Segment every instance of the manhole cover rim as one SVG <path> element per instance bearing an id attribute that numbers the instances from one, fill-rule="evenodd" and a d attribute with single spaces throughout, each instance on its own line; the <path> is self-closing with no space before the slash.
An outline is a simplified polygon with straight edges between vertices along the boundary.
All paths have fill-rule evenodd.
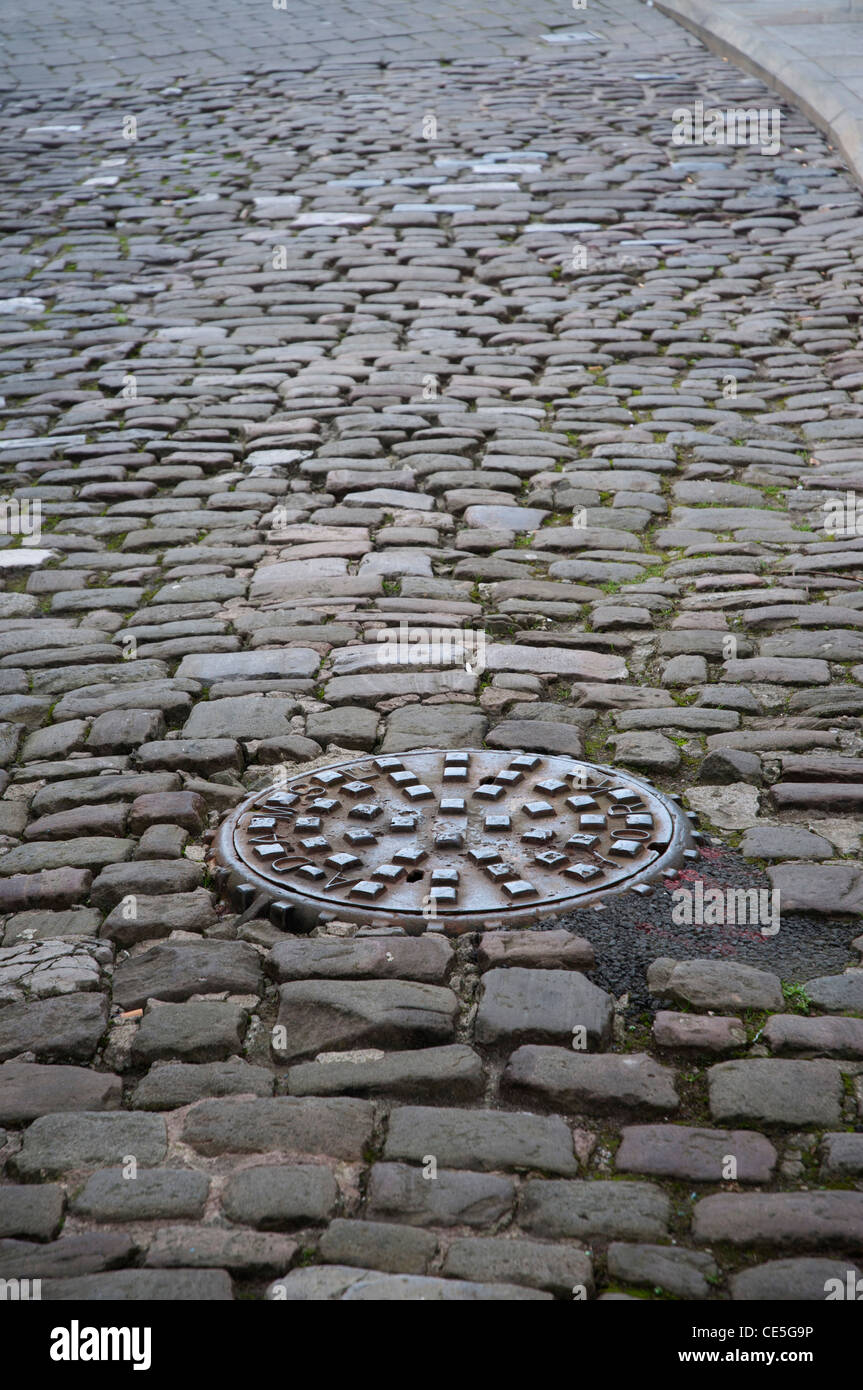
<path id="1" fill-rule="evenodd" d="M 419 747 L 395 754 L 358 752 L 356 757 L 325 763 L 253 790 L 224 818 L 214 841 L 214 869 L 220 892 L 248 910 L 253 902 L 289 929 L 307 931 L 318 922 L 337 918 L 368 927 L 400 926 L 410 935 L 432 930 L 460 933 L 510 926 L 528 925 L 597 904 L 619 894 L 654 883 L 682 863 L 686 851 L 693 849 L 693 817 L 671 797 L 627 770 L 570 755 L 537 753 L 532 750 L 450 749 Z M 249 862 L 238 839 L 245 816 L 263 815 L 262 804 L 276 792 L 287 793 L 323 773 L 342 773 L 349 770 L 358 778 L 366 768 L 383 778 L 380 762 L 400 763 L 408 759 L 433 756 L 444 759 L 456 755 L 500 762 L 500 771 L 515 759 L 536 757 L 542 760 L 541 772 L 567 772 L 571 776 L 581 769 L 588 775 L 613 780 L 641 793 L 645 803 L 664 813 L 668 823 L 668 843 L 645 864 L 632 866 L 629 872 L 621 864 L 613 881 L 574 888 L 567 895 L 519 903 L 495 902 L 453 909 L 437 907 L 432 917 L 387 903 L 354 902 L 281 881 Z M 323 783 L 314 790 L 319 797 L 325 789 Z"/>

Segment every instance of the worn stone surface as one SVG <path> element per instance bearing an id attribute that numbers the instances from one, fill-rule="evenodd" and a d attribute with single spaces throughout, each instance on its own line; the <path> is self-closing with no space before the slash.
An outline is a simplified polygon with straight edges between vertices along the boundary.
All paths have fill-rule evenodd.
<path id="1" fill-rule="evenodd" d="M 863 1020 L 843 1017 L 802 1017 L 798 1015 L 779 1014 L 769 1017 L 762 1035 L 774 1053 L 802 1053 L 817 1056 L 859 1058 L 863 1057 Z"/>
<path id="2" fill-rule="evenodd" d="M 424 1274 L 437 1249 L 437 1238 L 434 1233 L 408 1226 L 391 1225 L 383 1222 L 336 1219 L 332 1220 L 320 1240 L 319 1249 L 320 1255 L 327 1263 L 357 1266 L 365 1270 L 372 1269 L 394 1273 Z"/>
<path id="3" fill-rule="evenodd" d="M 42 1186 L 5 1184 L 0 1189 L 0 1237 L 24 1237 L 40 1240 L 49 1240 L 58 1233 L 64 1210 L 64 1195 L 62 1187 L 56 1184 L 46 1184 Z"/>
<path id="4" fill-rule="evenodd" d="M 193 1218 L 202 1216 L 209 1188 L 209 1180 L 204 1174 L 178 1169 L 161 1168 L 142 1172 L 130 1181 L 121 1168 L 102 1170 L 94 1173 L 72 1203 L 72 1209 L 78 1214 L 100 1221 L 144 1220 Z"/>
<path id="5" fill-rule="evenodd" d="M 571 1041 L 574 1027 L 583 1027 L 589 1046 L 601 1046 L 607 1038 L 611 1024 L 612 1002 L 610 996 L 576 972 L 509 967 L 489 970 L 483 977 L 476 1027 L 478 1041 L 486 1044 L 513 1045 L 521 1042 L 564 1043 Z"/>
<path id="6" fill-rule="evenodd" d="M 824 1155 L 822 1170 L 825 1176 L 841 1177 L 858 1176 L 863 1170 L 863 1134 L 857 1133 L 826 1134 L 823 1141 Z"/>
<path id="7" fill-rule="evenodd" d="M 657 1239 L 667 1234 L 669 1214 L 669 1201 L 659 1188 L 650 1183 L 552 1180 L 544 1182 L 530 1180 L 523 1189 L 519 1223 L 529 1233 L 547 1237 L 572 1237 L 588 1239 L 595 1237 L 643 1240 Z"/>
<path id="8" fill-rule="evenodd" d="M 711 1067 L 707 1075 L 711 1116 L 719 1123 L 738 1121 L 795 1126 L 815 1125 L 834 1126 L 839 1122 L 844 1091 L 839 1067 L 835 1062 L 752 1058 L 722 1062 Z"/>
<path id="9" fill-rule="evenodd" d="M 377 1163 L 372 1170 L 367 1207 L 369 1217 L 376 1220 L 393 1221 L 419 1226 L 452 1226 L 489 1227 L 510 1211 L 515 1197 L 515 1188 L 512 1179 L 496 1174 L 438 1170 L 438 1177 L 432 1181 L 425 1179 L 421 1169 L 398 1163 Z"/>
<path id="10" fill-rule="evenodd" d="M 46 1244 L 34 1241 L 9 1239 L 0 1241 L 0 1277 L 36 1278 L 60 1278 L 93 1273 L 120 1267 L 131 1262 L 135 1253 L 135 1243 L 128 1235 L 106 1231 L 63 1236 Z"/>
<path id="11" fill-rule="evenodd" d="M 507 1301 L 529 1299 L 551 1299 L 551 1294 L 507 1284 L 487 1284 L 406 1274 L 361 1273 L 334 1265 L 325 1268 L 294 1271 L 271 1288 L 271 1296 L 288 1301 L 300 1301 L 328 1299 L 342 1301 Z"/>
<path id="12" fill-rule="evenodd" d="M 622 1142 L 616 1154 L 615 1165 L 619 1171 L 644 1173 L 659 1177 L 717 1182 L 733 1171 L 736 1182 L 770 1182 L 777 1162 L 777 1150 L 764 1135 L 744 1130 L 731 1132 L 678 1125 L 643 1125 L 623 1128 Z"/>
<path id="13" fill-rule="evenodd" d="M 160 943 L 142 954 L 131 957 L 116 969 L 113 984 L 113 999 L 127 1009 L 139 1008 L 150 998 L 166 1001 L 182 1001 L 194 994 L 209 994 L 224 991 L 245 995 L 259 995 L 263 987 L 260 955 L 251 945 L 242 942 L 212 941 L 200 944 L 184 941 L 175 943 Z"/>
<path id="14" fill-rule="evenodd" d="M 276 943 L 269 955 L 268 972 L 280 981 L 318 979 L 360 980 L 370 978 L 389 978 L 413 980 L 435 984 L 444 982 L 453 956 L 452 946 L 440 936 L 426 936 L 418 938 L 371 938 L 333 941 L 295 939 Z"/>
<path id="15" fill-rule="evenodd" d="M 299 1060 L 322 1051 L 335 1051 L 358 1047 L 408 1048 L 418 1045 L 450 1042 L 453 1037 L 458 1002 L 451 990 L 438 986 L 412 982 L 380 980 L 340 981 L 320 980 L 281 985 L 278 1021 L 286 1035 L 273 1044 L 274 1054 L 279 1061 Z"/>
<path id="16" fill-rule="evenodd" d="M 477 961 L 483 971 L 503 966 L 516 966 L 533 969 L 554 969 L 569 968 L 579 970 L 590 970 L 595 963 L 595 952 L 588 941 L 573 936 L 566 930 L 537 933 L 526 931 L 491 931 L 483 933 L 477 949 Z"/>
<path id="17" fill-rule="evenodd" d="M 849 969 L 842 974 L 821 977 L 807 981 L 805 986 L 806 992 L 813 1006 L 829 1013 L 854 1013 L 863 1016 L 863 969 Z"/>
<path id="18" fill-rule="evenodd" d="M 480 1096 L 484 1088 L 484 1076 L 481 1058 L 474 1050 L 460 1043 L 411 1051 L 384 1052 L 379 1049 L 368 1049 L 342 1055 L 332 1054 L 320 1061 L 305 1062 L 289 1067 L 284 1085 L 290 1095 L 330 1095 L 389 1096 L 404 1099 L 470 1100 Z"/>
<path id="19" fill-rule="evenodd" d="M 122 901 L 107 914 L 101 924 L 100 935 L 110 938 L 120 945 L 127 946 L 139 941 L 152 940 L 169 935 L 172 931 L 201 932 L 214 925 L 218 919 L 213 907 L 213 895 L 202 887 L 186 893 L 150 895 L 140 894 L 135 895 L 134 915 Z"/>
<path id="20" fill-rule="evenodd" d="M 608 1270 L 613 1279 L 636 1286 L 646 1286 L 687 1299 L 703 1299 L 709 1296 L 711 1289 L 708 1278 L 717 1276 L 718 1268 L 712 1257 L 704 1253 L 656 1245 L 612 1242 L 608 1248 Z"/>
<path id="21" fill-rule="evenodd" d="M 799 1257 L 771 1261 L 743 1270 L 732 1276 L 730 1282 L 731 1298 L 737 1301 L 802 1301 L 823 1302 L 827 1296 L 832 1282 L 835 1289 L 837 1279 L 841 1290 L 847 1290 L 849 1271 L 855 1282 L 861 1277 L 859 1266 L 846 1260 L 811 1257 Z"/>
<path id="22" fill-rule="evenodd" d="M 527 1045 L 518 1048 L 509 1060 L 501 1084 L 509 1092 L 542 1100 L 564 1111 L 591 1114 L 622 1112 L 641 1114 L 673 1113 L 680 1103 L 674 1084 L 674 1073 L 645 1054 L 609 1055 L 590 1055 L 560 1048 Z"/>
<path id="23" fill-rule="evenodd" d="M 725 1241 L 736 1246 L 774 1246 L 778 1248 L 859 1249 L 863 1240 L 863 1193 L 844 1191 L 814 1191 L 800 1193 L 748 1194 L 707 1196 L 697 1203 L 693 1215 L 693 1236 L 697 1242 Z"/>
<path id="24" fill-rule="evenodd" d="M 188 1110 L 183 1129 L 184 1141 L 205 1156 L 226 1152 L 243 1153 L 266 1153 L 274 1150 L 312 1154 L 325 1152 L 336 1158 L 359 1159 L 371 1137 L 373 1124 L 373 1109 L 367 1102 L 357 1099 L 301 1099 L 284 1097 L 269 1099 L 204 1099 Z"/>
<path id="25" fill-rule="evenodd" d="M 229 1003 L 207 1001 L 181 1004 L 161 1004 L 147 1012 L 135 1034 L 131 1049 L 132 1060 L 139 1065 L 148 1065 L 154 1062 L 171 1059 L 202 1063 L 216 1061 L 238 1053 L 241 1049 L 248 1013 L 246 1009 Z"/>
<path id="26" fill-rule="evenodd" d="M 122 1087 L 119 1077 L 109 1073 L 94 1071 L 81 1067 L 32 1063 L 18 1063 L 7 1061 L 0 1068 L 0 1123 L 12 1125 L 26 1124 L 42 1115 L 66 1111 L 119 1110 L 122 1100 Z"/>
<path id="27" fill-rule="evenodd" d="M 144 1264 L 149 1268 L 213 1268 L 228 1271 L 239 1277 L 258 1277 L 270 1275 L 290 1264 L 297 1252 L 297 1244 L 289 1236 L 195 1224 L 190 1225 L 159 1227 L 148 1246 Z"/>
<path id="28" fill-rule="evenodd" d="M 30 1179 L 80 1169 L 123 1163 L 126 1155 L 133 1154 L 139 1166 L 155 1166 L 164 1158 L 167 1146 L 165 1122 L 158 1116 L 132 1112 L 100 1113 L 78 1112 L 73 1114 L 50 1114 L 36 1119 L 25 1132 L 21 1151 L 15 1155 L 13 1167 L 18 1175 Z"/>
<path id="29" fill-rule="evenodd" d="M 739 962 L 704 960 L 675 961 L 669 958 L 661 958 L 653 963 L 648 972 L 648 986 L 652 993 L 664 998 L 672 998 L 689 1004 L 698 1009 L 736 1010 L 741 1008 L 779 1010 L 784 1004 L 779 978 L 774 975 Z"/>
<path id="30" fill-rule="evenodd" d="M 475 1237 L 470 1239 L 458 1238 L 450 1242 L 443 1268 L 447 1276 L 481 1282 L 522 1284 L 529 1287 L 545 1289 L 559 1296 L 573 1297 L 573 1291 L 580 1286 L 588 1297 L 593 1289 L 592 1261 L 588 1253 L 573 1246 L 561 1245 L 556 1246 L 522 1239 L 505 1239 Z"/>
<path id="31" fill-rule="evenodd" d="M 265 1230 L 287 1230 L 295 1227 L 324 1223 L 332 1212 L 338 1197 L 338 1188 L 334 1177 L 327 1167 L 306 1165 L 284 1166 L 268 1164 L 244 1169 L 234 1175 L 226 1186 L 222 1199 L 223 1210 L 230 1220 Z"/>
<path id="32" fill-rule="evenodd" d="M 102 965 L 110 961 L 110 952 L 89 942 L 46 941 L 29 943 L 23 942 L 0 949 L 0 998 L 6 1004 L 71 994 L 99 988 Z"/>
<path id="33" fill-rule="evenodd" d="M 275 1080 L 266 1068 L 252 1066 L 237 1057 L 228 1061 L 196 1064 L 170 1061 L 155 1063 L 135 1087 L 132 1096 L 136 1109 L 167 1110 L 190 1104 L 202 1098 L 235 1095 L 272 1096 Z"/>
<path id="34" fill-rule="evenodd" d="M 47 1280 L 43 1287 L 42 1296 L 49 1301 L 89 1302 L 94 1301 L 124 1301 L 148 1303 L 155 1301 L 230 1301 L 233 1297 L 230 1277 L 224 1269 L 186 1269 L 168 1270 L 124 1269 L 102 1274 L 94 1274 Z"/>
<path id="35" fill-rule="evenodd" d="M 691 1014 L 660 1010 L 655 1015 L 652 1030 L 653 1039 L 657 1046 L 674 1049 L 688 1049 L 717 1053 L 736 1050 L 746 1044 L 747 1036 L 742 1020 L 736 1017 Z"/>
<path id="36" fill-rule="evenodd" d="M 12 1004 L 0 1011 L 0 1060 L 31 1052 L 42 1062 L 91 1061 L 106 1027 L 108 1016 L 108 1001 L 102 994 L 84 993 L 22 1004 Z"/>
<path id="37" fill-rule="evenodd" d="M 579 1166 L 572 1150 L 572 1138 L 563 1119 L 521 1113 L 513 1114 L 485 1111 L 464 1112 L 459 1110 L 429 1107 L 403 1106 L 391 1115 L 384 1155 L 385 1159 L 422 1161 L 425 1154 L 433 1154 L 441 1165 L 449 1168 L 508 1169 L 536 1170 L 565 1175 L 575 1174 Z"/>

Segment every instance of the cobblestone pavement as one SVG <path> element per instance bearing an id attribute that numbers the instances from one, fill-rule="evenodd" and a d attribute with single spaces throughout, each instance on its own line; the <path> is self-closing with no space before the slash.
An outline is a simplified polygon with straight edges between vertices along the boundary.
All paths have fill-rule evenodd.
<path id="1" fill-rule="evenodd" d="M 0 87 L 64 85 L 71 76 L 104 88 L 106 80 L 124 81 L 132 74 L 151 86 L 170 78 L 231 73 L 239 69 L 301 71 L 328 59 L 367 60 L 425 57 L 486 59 L 503 53 L 534 52 L 546 42 L 558 43 L 561 36 L 599 30 L 600 36 L 626 40 L 645 25 L 656 33 L 656 20 L 642 13 L 640 0 L 591 0 L 589 13 L 560 0 L 474 0 L 468 5 L 439 0 L 432 6 L 412 0 L 378 0 L 322 6 L 313 0 L 150 0 L 145 6 L 133 0 L 90 0 L 65 12 L 37 7 L 9 9 L 0 19 L 0 52 L 4 58 Z"/>
<path id="2" fill-rule="evenodd" d="M 855 510 L 863 435 L 861 196 L 819 134 L 784 110 L 781 152 L 671 144 L 672 108 L 773 105 L 766 93 L 652 10 L 618 4 L 619 47 L 547 45 L 527 56 L 323 65 L 295 76 L 229 74 L 148 92 L 132 86 L 6 100 L 2 173 L 4 586 L 0 598 L 0 1168 L 0 1278 L 41 1278 L 43 1298 L 230 1299 L 824 1298 L 827 1280 L 859 1276 L 863 1253 L 863 970 L 860 965 L 863 660 L 863 546 Z M 252 788 L 341 757 L 482 745 L 617 761 L 700 813 L 705 856 L 628 911 L 649 952 L 630 953 L 613 907 L 543 927 L 466 936 L 371 934 L 335 920 L 304 937 L 218 902 L 209 851 L 218 823 Z M 671 924 L 672 892 L 722 884 L 780 891 L 779 931 Z M 485 634 L 485 671 L 381 665 L 377 636 L 398 626 Z"/>

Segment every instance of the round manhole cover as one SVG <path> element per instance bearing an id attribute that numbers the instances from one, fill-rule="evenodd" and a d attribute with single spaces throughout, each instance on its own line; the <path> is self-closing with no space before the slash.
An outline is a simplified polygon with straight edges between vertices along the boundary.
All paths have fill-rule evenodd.
<path id="1" fill-rule="evenodd" d="M 673 802 L 638 779 L 611 768 L 557 756 L 482 750 L 425 750 L 390 756 L 364 757 L 332 765 L 273 784 L 249 796 L 222 825 L 217 848 L 222 886 L 248 905 L 261 893 L 274 904 L 276 920 L 302 930 L 321 917 L 339 917 L 365 924 L 400 926 L 411 934 L 431 928 L 460 932 L 534 920 L 591 904 L 603 896 L 646 884 L 693 852 L 689 819 Z"/>

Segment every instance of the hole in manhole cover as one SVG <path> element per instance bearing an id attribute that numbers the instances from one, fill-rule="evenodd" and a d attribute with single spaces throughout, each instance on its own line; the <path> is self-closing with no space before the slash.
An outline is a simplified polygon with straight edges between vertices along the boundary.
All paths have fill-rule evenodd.
<path id="1" fill-rule="evenodd" d="M 607 767 L 558 756 L 483 750 L 423 750 L 396 755 L 356 758 L 275 783 L 252 794 L 223 822 L 216 848 L 220 890 L 241 910 L 267 910 L 278 925 L 308 931 L 317 920 L 336 917 L 366 925 L 400 927 L 412 935 L 431 928 L 455 933 L 530 922 L 588 905 L 612 893 L 639 889 L 695 854 L 689 816 L 671 801 L 641 780 Z"/>

